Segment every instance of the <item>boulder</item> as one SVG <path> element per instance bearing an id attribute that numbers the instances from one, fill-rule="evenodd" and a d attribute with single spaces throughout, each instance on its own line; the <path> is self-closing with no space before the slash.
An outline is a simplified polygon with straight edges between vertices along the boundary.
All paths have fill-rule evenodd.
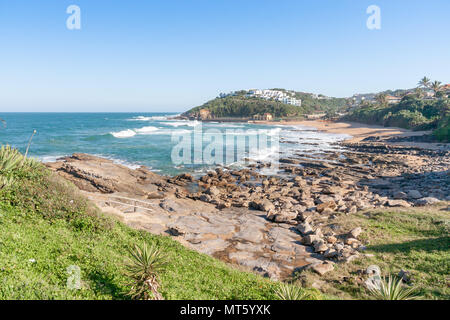
<path id="1" fill-rule="evenodd" d="M 320 213 L 322 213 L 325 209 L 329 209 L 333 210 L 337 208 L 337 206 L 335 202 L 333 201 L 326 201 L 328 202 L 324 202 L 318 205 L 317 206 L 316 210 Z"/>
<path id="2" fill-rule="evenodd" d="M 308 222 L 305 222 L 297 225 L 297 230 L 304 236 L 311 234 L 314 231 Z"/>
<path id="3" fill-rule="evenodd" d="M 390 207 L 411 207 L 411 204 L 404 200 L 388 200 L 386 204 Z"/>
<path id="4" fill-rule="evenodd" d="M 206 194 L 213 196 L 219 196 L 221 192 L 220 191 L 217 187 L 213 186 L 211 187 L 206 190 Z"/>
<path id="5" fill-rule="evenodd" d="M 396 199 L 405 199 L 409 196 L 404 192 L 400 191 L 396 192 L 395 192 L 393 196 L 395 200 Z"/>
<path id="6" fill-rule="evenodd" d="M 425 197 L 420 199 L 419 199 L 415 201 L 415 204 L 420 206 L 431 205 L 435 203 L 440 202 L 440 200 L 436 198 L 432 197 Z"/>
<path id="7" fill-rule="evenodd" d="M 354 238 L 358 238 L 358 237 L 362 232 L 362 228 L 360 227 L 358 227 L 353 229 L 349 232 L 349 236 L 353 237 Z"/>
<path id="8" fill-rule="evenodd" d="M 335 250 L 331 248 L 328 248 L 324 253 L 324 257 L 327 258 L 332 258 L 337 256 L 338 254 L 339 253 Z"/>
<path id="9" fill-rule="evenodd" d="M 325 262 L 327 263 L 317 264 L 313 265 L 312 268 L 315 272 L 322 276 L 328 272 L 332 271 L 334 268 L 333 264 L 329 262 Z"/>
<path id="10" fill-rule="evenodd" d="M 258 201 L 252 201 L 250 204 L 251 207 L 257 210 L 268 212 L 275 209 L 275 207 L 272 202 L 266 199 Z"/>
<path id="11" fill-rule="evenodd" d="M 409 190 L 407 194 L 408 196 L 408 198 L 413 199 L 418 199 L 423 197 L 421 193 L 419 191 L 415 190 Z"/>
<path id="12" fill-rule="evenodd" d="M 307 245 L 310 245 L 321 240 L 321 238 L 319 236 L 315 235 L 308 235 L 302 238 L 302 242 Z"/>

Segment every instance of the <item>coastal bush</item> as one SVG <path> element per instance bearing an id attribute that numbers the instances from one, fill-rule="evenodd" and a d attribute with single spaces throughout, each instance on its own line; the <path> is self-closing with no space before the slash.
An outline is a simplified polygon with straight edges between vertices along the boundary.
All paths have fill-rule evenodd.
<path id="1" fill-rule="evenodd" d="M 430 101 L 411 96 L 405 96 L 399 103 L 391 105 L 370 103 L 355 109 L 347 115 L 343 117 L 343 120 L 353 121 L 370 124 L 398 127 L 415 130 L 434 130 L 439 128 L 439 124 L 443 118 L 443 111 L 448 109 L 448 100 L 443 99 Z"/>

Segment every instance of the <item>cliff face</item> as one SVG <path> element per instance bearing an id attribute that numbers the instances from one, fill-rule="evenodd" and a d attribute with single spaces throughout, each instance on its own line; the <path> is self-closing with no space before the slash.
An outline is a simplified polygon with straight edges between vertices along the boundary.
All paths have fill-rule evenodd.
<path id="1" fill-rule="evenodd" d="M 197 111 L 191 110 L 182 114 L 182 117 L 189 118 L 189 119 L 204 120 L 214 119 L 214 117 L 210 110 L 204 108 Z"/>

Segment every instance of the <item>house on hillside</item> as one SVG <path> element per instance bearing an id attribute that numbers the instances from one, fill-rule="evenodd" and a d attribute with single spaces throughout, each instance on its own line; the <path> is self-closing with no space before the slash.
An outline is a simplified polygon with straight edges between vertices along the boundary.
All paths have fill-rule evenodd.
<path id="1" fill-rule="evenodd" d="M 450 84 L 445 84 L 447 85 L 443 85 L 442 88 L 443 92 L 447 94 L 450 94 Z"/>
<path id="2" fill-rule="evenodd" d="M 388 95 L 386 98 L 386 99 L 388 103 L 388 104 L 392 104 L 399 103 L 401 101 L 401 97 L 399 97 Z"/>

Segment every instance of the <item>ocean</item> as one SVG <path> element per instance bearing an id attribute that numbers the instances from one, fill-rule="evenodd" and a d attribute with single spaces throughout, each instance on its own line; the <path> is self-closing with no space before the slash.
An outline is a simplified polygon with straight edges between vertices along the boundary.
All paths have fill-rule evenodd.
<path id="1" fill-rule="evenodd" d="M 338 150 L 340 147 L 334 143 L 349 137 L 345 135 L 333 134 L 319 132 L 313 128 L 293 125 L 269 125 L 242 123 L 223 123 L 213 122 L 203 123 L 196 121 L 170 119 L 177 113 L 0 113 L 0 117 L 6 121 L 6 127 L 0 127 L 0 145 L 8 144 L 25 153 L 30 137 L 35 129 L 36 131 L 29 149 L 29 156 L 47 162 L 76 153 L 86 153 L 103 157 L 133 168 L 143 165 L 160 174 L 172 175 L 184 172 L 202 173 L 217 164 L 210 161 L 200 161 L 193 163 L 174 161 L 174 149 L 184 139 L 192 145 L 190 158 L 194 161 L 199 147 L 194 146 L 194 135 L 200 133 L 201 144 L 200 150 L 211 152 L 211 143 L 223 143 L 226 149 L 233 145 L 235 155 L 232 161 L 227 161 L 225 148 L 223 158 L 226 165 L 239 167 L 250 157 L 250 161 L 277 161 L 278 157 L 291 155 L 299 151 L 318 156 L 323 151 Z M 248 154 L 251 136 L 261 134 L 262 131 L 267 139 L 267 144 L 259 144 L 252 154 Z M 239 145 L 238 139 L 246 139 L 246 146 Z M 212 150 L 211 155 L 219 159 L 221 155 Z M 200 158 L 205 154 L 200 151 Z M 185 156 L 185 151 L 179 154 Z"/>

